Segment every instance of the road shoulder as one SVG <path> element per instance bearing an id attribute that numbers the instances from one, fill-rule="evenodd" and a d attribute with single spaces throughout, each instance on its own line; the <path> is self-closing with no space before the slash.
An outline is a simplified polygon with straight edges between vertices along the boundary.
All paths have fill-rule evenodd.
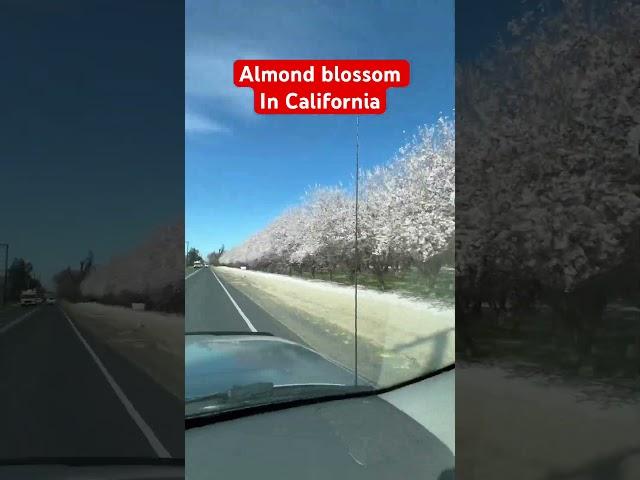
<path id="1" fill-rule="evenodd" d="M 179 401 L 184 398 L 184 316 L 164 314 L 152 312 L 140 312 L 125 308 L 91 303 L 65 303 L 61 306 L 82 332 L 86 332 L 133 365 L 147 375 Z"/>

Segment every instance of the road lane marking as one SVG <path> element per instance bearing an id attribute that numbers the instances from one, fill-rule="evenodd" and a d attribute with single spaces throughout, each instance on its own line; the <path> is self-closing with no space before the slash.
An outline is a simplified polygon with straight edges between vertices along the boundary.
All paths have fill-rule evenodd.
<path id="1" fill-rule="evenodd" d="M 204 268 L 199 268 L 201 269 L 198 269 L 186 276 L 185 279 L 186 280 L 197 273 L 202 270 L 204 270 Z"/>
<path id="2" fill-rule="evenodd" d="M 229 298 L 252 332 L 257 332 L 257 330 L 250 321 L 236 302 L 213 270 L 211 270 L 214 276 Z"/>
<path id="3" fill-rule="evenodd" d="M 82 335 L 73 322 L 64 310 L 61 307 L 60 309 L 74 331 L 93 359 L 120 401 L 133 420 L 142 432 L 158 457 L 165 458 L 171 458 L 171 454 L 168 451 L 162 444 L 150 427 L 135 408 L 122 389 L 108 371 L 97 355 Z"/>
<path id="4" fill-rule="evenodd" d="M 24 320 L 32 315 L 37 311 L 40 309 L 38 308 L 37 308 L 30 311 L 16 319 L 1 327 L 0 328 L 0 334 L 4 333 Z"/>

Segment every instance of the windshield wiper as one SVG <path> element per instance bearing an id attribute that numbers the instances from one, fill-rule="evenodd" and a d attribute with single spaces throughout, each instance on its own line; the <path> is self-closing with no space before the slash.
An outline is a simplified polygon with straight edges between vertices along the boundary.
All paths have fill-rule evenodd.
<path id="1" fill-rule="evenodd" d="M 323 395 L 336 394 L 346 389 L 350 392 L 372 390 L 372 387 L 330 383 L 310 383 L 277 385 L 269 382 L 259 382 L 242 386 L 235 386 L 225 392 L 218 392 L 213 394 L 196 397 L 187 400 L 187 404 L 209 402 L 213 404 L 202 407 L 199 414 L 215 413 L 210 410 L 222 410 L 226 407 L 239 408 L 258 401 L 263 404 L 273 401 L 279 401 L 295 399 L 301 399 Z"/>
<path id="2" fill-rule="evenodd" d="M 265 331 L 255 331 L 257 332 L 249 331 L 192 331 L 190 332 L 185 332 L 185 335 L 190 336 L 201 336 L 205 335 L 214 336 L 273 336 L 273 334 Z"/>
<path id="3" fill-rule="evenodd" d="M 240 386 L 235 386 L 224 392 L 215 392 L 217 393 L 187 399 L 186 403 L 192 403 L 201 402 L 209 400 L 219 400 L 221 401 L 236 400 L 242 401 L 244 399 L 250 398 L 258 396 L 268 395 L 273 392 L 274 384 L 269 382 L 259 382 Z"/>

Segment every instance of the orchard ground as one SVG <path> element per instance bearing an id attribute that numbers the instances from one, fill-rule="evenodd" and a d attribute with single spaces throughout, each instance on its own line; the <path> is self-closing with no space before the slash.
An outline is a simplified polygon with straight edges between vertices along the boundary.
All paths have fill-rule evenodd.
<path id="1" fill-rule="evenodd" d="M 433 286 L 430 288 L 424 277 L 414 269 L 410 269 L 400 274 L 390 271 L 384 275 L 384 290 L 381 286 L 379 281 L 372 272 L 361 272 L 358 276 L 358 284 L 369 289 L 395 293 L 401 296 L 434 302 L 453 307 L 454 303 L 454 269 L 450 267 L 443 267 L 440 272 Z M 353 280 L 347 272 L 337 271 L 330 278 L 329 273 L 322 271 L 316 272 L 314 276 L 309 271 L 303 271 L 301 275 L 293 270 L 292 274 L 306 279 L 332 281 L 342 285 L 353 286 Z"/>
<path id="2" fill-rule="evenodd" d="M 487 309 L 471 320 L 469 332 L 475 343 L 476 352 L 472 357 L 462 351 L 458 354 L 456 380 L 456 411 L 457 473 L 474 478 L 504 478 L 562 480 L 601 478 L 627 480 L 640 479 L 640 438 L 637 433 L 640 426 L 640 366 L 634 339 L 638 337 L 640 311 L 631 299 L 619 298 L 609 304 L 600 323 L 594 326 L 595 339 L 591 351 L 584 355 L 578 353 L 571 330 L 566 330 L 552 310 L 542 306 L 519 315 L 519 324 L 503 322 Z"/>
<path id="3" fill-rule="evenodd" d="M 365 287 L 358 288 L 358 373 L 382 387 L 410 379 L 454 362 L 455 328 L 454 307 L 445 303 L 403 297 L 396 293 L 376 291 Z M 354 369 L 354 287 L 324 281 L 299 278 L 283 275 L 224 267 L 216 267 L 212 270 L 221 279 L 239 290 L 299 337 L 312 348 L 350 368 Z"/>
<path id="4" fill-rule="evenodd" d="M 640 402 L 637 398 L 629 402 L 604 405 L 602 396 L 585 399 L 581 392 L 590 385 L 586 381 L 582 388 L 564 385 L 550 385 L 550 378 L 539 373 L 525 377 L 512 375 L 510 366 L 504 363 L 494 366 L 458 362 L 456 377 L 456 443 L 457 447 L 456 470 L 467 478 L 517 478 L 522 480 L 599 478 L 633 480 L 640 478 L 640 440 L 638 436 L 640 421 Z M 589 476 L 598 466 L 602 476 Z"/>

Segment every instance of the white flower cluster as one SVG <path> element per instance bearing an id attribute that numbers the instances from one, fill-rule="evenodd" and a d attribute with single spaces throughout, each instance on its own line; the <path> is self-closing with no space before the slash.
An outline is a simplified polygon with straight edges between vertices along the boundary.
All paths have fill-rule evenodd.
<path id="1" fill-rule="evenodd" d="M 616 2 L 603 18 L 594 21 L 581 1 L 570 1 L 563 12 L 542 23 L 542 27 L 529 32 L 525 21 L 517 29 L 522 41 L 508 47 L 502 46 L 491 60 L 479 65 L 459 67 L 457 74 L 457 108 L 459 128 L 457 170 L 456 265 L 460 274 L 487 268 L 525 278 L 536 278 L 548 286 L 569 291 L 595 275 L 623 262 L 629 247 L 629 240 L 640 224 L 640 200 L 638 196 L 640 101 L 640 43 L 629 40 L 636 38 L 640 21 L 640 7 L 630 2 Z"/>
<path id="2" fill-rule="evenodd" d="M 399 151 L 398 155 L 390 164 L 362 173 L 358 228 L 359 256 L 362 265 L 377 269 L 399 264 L 412 265 L 425 263 L 449 246 L 454 233 L 455 150 L 454 123 L 443 118 L 434 126 L 420 128 L 413 140 Z M 341 187 L 317 187 L 305 196 L 302 204 L 286 211 L 265 229 L 255 234 L 241 245 L 226 252 L 220 259 L 222 264 L 245 264 L 259 268 L 287 268 L 293 266 L 333 270 L 354 265 L 355 221 L 355 199 L 353 193 Z"/>

